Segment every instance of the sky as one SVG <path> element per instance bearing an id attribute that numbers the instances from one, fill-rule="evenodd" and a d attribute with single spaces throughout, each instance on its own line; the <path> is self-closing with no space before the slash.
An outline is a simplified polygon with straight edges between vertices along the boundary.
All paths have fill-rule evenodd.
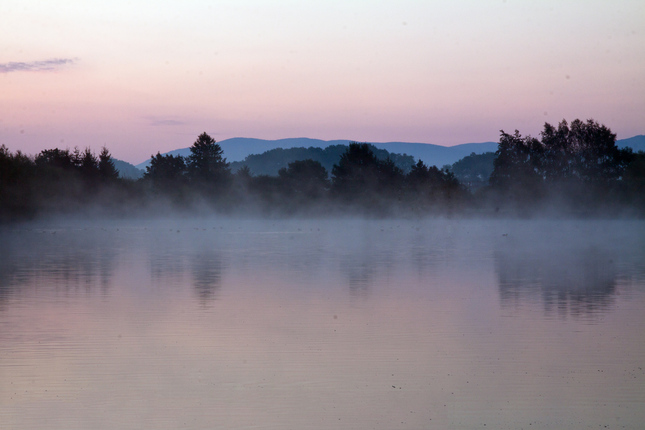
<path id="1" fill-rule="evenodd" d="M 97 152 L 105 145 L 115 158 L 138 164 L 154 153 L 189 147 L 204 130 L 218 141 L 233 137 L 345 139 L 372 142 L 403 141 L 446 145 L 499 140 L 500 130 L 537 136 L 545 122 L 592 118 L 612 129 L 619 139 L 645 133 L 645 3 L 641 0 L 473 0 L 433 1 L 393 0 L 294 1 L 226 0 L 216 1 L 73 0 L 3 0 L 0 4 L 0 144 L 32 155 L 50 148 L 90 148 Z"/>

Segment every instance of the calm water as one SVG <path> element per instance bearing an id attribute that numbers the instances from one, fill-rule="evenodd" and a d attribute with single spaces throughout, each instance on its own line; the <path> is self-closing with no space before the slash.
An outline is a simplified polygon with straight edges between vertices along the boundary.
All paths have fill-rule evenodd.
<path id="1" fill-rule="evenodd" d="M 56 222 L 0 229 L 0 427 L 10 429 L 511 429 L 611 428 L 642 429 L 645 423 L 645 221 L 478 221 L 450 220 L 416 221 L 243 221 L 200 219 L 196 220 L 77 223 Z"/>

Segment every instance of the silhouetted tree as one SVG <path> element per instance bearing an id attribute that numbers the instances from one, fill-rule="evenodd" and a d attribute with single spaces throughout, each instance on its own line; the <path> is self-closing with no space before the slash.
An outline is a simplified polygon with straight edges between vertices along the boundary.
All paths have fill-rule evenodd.
<path id="1" fill-rule="evenodd" d="M 51 210 L 57 211 L 72 210 L 82 201 L 82 196 L 86 195 L 87 184 L 83 179 L 81 171 L 82 157 L 78 148 L 72 152 L 68 149 L 63 150 L 56 148 L 41 151 L 35 158 L 36 172 L 34 183 L 34 197 L 39 207 L 46 211 Z"/>
<path id="2" fill-rule="evenodd" d="M 510 198 L 514 201 L 536 201 L 543 193 L 542 157 L 543 148 L 538 140 L 530 136 L 522 137 L 517 129 L 513 135 L 506 133 L 502 130 L 493 170 L 489 181 L 491 186 L 503 195 Z"/>
<path id="3" fill-rule="evenodd" d="M 56 148 L 43 150 L 32 159 L 19 152 L 12 156 L 4 147 L 0 152 L 0 159 L 11 162 L 7 169 L 2 168 L 3 172 L 7 172 L 8 181 L 12 183 L 7 187 L 0 186 L 4 192 L 0 192 L 0 204 L 11 198 L 10 212 L 26 217 L 49 213 L 69 213 L 91 207 L 95 210 L 100 209 L 110 212 L 123 209 L 137 194 L 134 183 L 125 186 L 121 181 L 102 180 L 108 178 L 117 179 L 108 150 L 104 148 L 100 157 L 96 157 L 89 147 L 82 151 L 77 148 L 73 150 Z M 106 178 L 101 177 L 111 165 L 112 169 L 107 170 Z M 0 206 L 0 213 L 5 211 Z"/>
<path id="4" fill-rule="evenodd" d="M 186 165 L 184 159 L 181 155 L 175 156 L 170 154 L 162 155 L 158 152 L 157 154 L 151 157 L 150 164 L 146 167 L 146 171 L 144 175 L 144 180 L 152 182 L 154 187 L 159 190 L 169 190 L 181 187 L 186 181 Z"/>
<path id="5" fill-rule="evenodd" d="M 281 185 L 281 181 L 280 177 L 265 175 L 252 176 L 248 185 L 249 194 L 253 197 L 255 205 L 261 210 L 265 212 L 270 212 L 282 209 L 284 202 L 284 193 Z"/>
<path id="6" fill-rule="evenodd" d="M 445 180 L 446 180 L 445 173 L 437 168 L 436 166 L 428 166 L 420 159 L 412 168 L 406 178 L 406 184 L 407 188 L 415 192 L 421 192 L 423 189 L 430 188 L 438 189 L 442 187 Z"/>
<path id="7" fill-rule="evenodd" d="M 604 182 L 620 177 L 624 169 L 627 161 L 616 144 L 616 135 L 608 128 L 590 119 L 586 122 L 576 119 L 569 126 L 564 119 L 557 128 L 547 123 L 541 133 L 541 139 L 544 150 L 542 166 L 544 177 L 547 182 L 556 182 L 575 179 L 586 182 Z"/>
<path id="8" fill-rule="evenodd" d="M 107 148 L 103 146 L 99 155 L 98 165 L 99 175 L 103 181 L 112 181 L 116 180 L 120 176 L 115 166 L 111 156 Z"/>
<path id="9" fill-rule="evenodd" d="M 624 199 L 626 204 L 638 210 L 642 213 L 645 212 L 645 152 L 641 151 L 637 153 L 628 154 L 625 152 L 622 154 L 631 159 L 626 167 L 623 178 L 624 194 Z"/>
<path id="10" fill-rule="evenodd" d="M 98 177 L 99 173 L 98 160 L 89 148 L 86 148 L 81 155 L 80 164 L 79 168 L 82 175 L 85 180 L 89 182 L 95 182 Z"/>
<path id="11" fill-rule="evenodd" d="M 404 181 L 403 171 L 389 157 L 380 161 L 375 155 L 370 144 L 351 142 L 341 157 L 338 164 L 332 168 L 332 196 L 337 197 L 346 203 L 358 206 L 376 213 L 384 214 L 392 209 L 401 200 Z"/>
<path id="12" fill-rule="evenodd" d="M 380 195 L 389 199 L 399 199 L 403 188 L 404 177 L 403 170 L 395 165 L 394 161 L 389 157 L 384 160 L 379 160 L 377 172 L 378 172 L 378 187 Z"/>
<path id="13" fill-rule="evenodd" d="M 278 173 L 282 183 L 283 188 L 288 196 L 301 202 L 305 200 L 318 199 L 322 197 L 328 189 L 329 184 L 327 171 L 319 162 L 309 159 L 305 160 L 288 163 L 288 167 L 280 169 Z"/>
<path id="14" fill-rule="evenodd" d="M 41 151 L 35 158 L 36 167 L 48 169 L 56 169 L 60 171 L 74 171 L 78 165 L 78 157 L 68 149 L 62 150 L 58 148 Z"/>
<path id="15" fill-rule="evenodd" d="M 206 133 L 202 133 L 190 148 L 191 153 L 187 158 L 187 174 L 189 181 L 202 191 L 206 191 L 210 193 L 220 193 L 230 184 L 231 176 L 229 165 L 223 157 L 223 151 L 220 146 L 215 140 Z"/>
<path id="16" fill-rule="evenodd" d="M 502 132 L 490 184 L 493 189 L 515 202 L 536 203 L 546 196 L 559 200 L 571 209 L 584 210 L 612 203 L 618 183 L 630 159 L 629 151 L 621 150 L 616 147 L 614 134 L 606 127 L 592 120 L 585 122 L 574 120 L 569 127 L 566 121 L 562 121 L 557 128 L 547 123 L 541 133 L 541 142 L 529 136 L 522 138 L 517 130 L 513 136 Z"/>
<path id="17" fill-rule="evenodd" d="M 35 209 L 34 194 L 35 180 L 36 174 L 34 161 L 29 157 L 18 151 L 12 155 L 5 145 L 0 145 L 0 221 L 12 220 L 17 218 L 30 216 Z"/>
<path id="18" fill-rule="evenodd" d="M 417 211 L 423 211 L 431 209 L 435 210 L 452 209 L 465 198 L 466 193 L 452 172 L 446 169 L 439 169 L 435 166 L 427 166 L 420 159 L 412 168 L 405 178 L 405 194 L 408 206 Z"/>
<path id="19" fill-rule="evenodd" d="M 337 164 L 333 166 L 332 173 L 332 190 L 335 195 L 350 199 L 373 192 L 377 188 L 379 173 L 379 163 L 373 152 L 367 143 L 363 143 L 351 142 Z"/>

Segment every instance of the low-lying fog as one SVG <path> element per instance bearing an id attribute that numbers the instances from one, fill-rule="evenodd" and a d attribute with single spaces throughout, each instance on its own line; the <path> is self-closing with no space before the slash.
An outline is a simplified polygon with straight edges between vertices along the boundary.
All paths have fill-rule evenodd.
<path id="1" fill-rule="evenodd" d="M 414 220 L 308 219 L 244 219 L 204 218 L 85 221 L 59 220 L 0 227 L 0 415 L 9 428 L 353 428 L 584 428 L 588 427 L 639 428 L 645 421 L 645 344 L 641 341 L 645 318 L 645 221 L 440 219 Z"/>

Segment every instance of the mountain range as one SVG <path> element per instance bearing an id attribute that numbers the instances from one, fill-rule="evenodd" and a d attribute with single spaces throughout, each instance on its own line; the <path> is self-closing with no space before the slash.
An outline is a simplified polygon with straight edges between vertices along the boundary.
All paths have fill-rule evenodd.
<path id="1" fill-rule="evenodd" d="M 421 160 L 428 165 L 433 165 L 440 167 L 447 165 L 451 165 L 472 153 L 479 154 L 497 151 L 497 142 L 468 143 L 447 147 L 433 144 L 402 142 L 389 142 L 381 143 L 369 142 L 377 148 L 384 149 L 393 154 L 403 154 L 411 156 L 417 160 Z M 224 157 L 230 162 L 240 162 L 250 155 L 263 153 L 278 148 L 288 149 L 293 148 L 325 148 L 335 145 L 347 145 L 351 140 L 324 140 L 305 138 L 294 138 L 271 140 L 238 137 L 224 140 L 217 143 L 222 147 Z M 635 151 L 645 151 L 645 135 L 640 135 L 629 138 L 617 140 L 616 145 L 620 148 L 630 147 Z M 132 170 L 128 166 L 135 167 L 143 173 L 149 164 L 149 159 L 137 165 L 133 166 L 128 163 L 118 164 L 117 168 L 123 176 L 133 177 L 137 175 L 137 171 Z M 164 154 L 179 155 L 186 156 L 190 155 L 190 147 L 170 151 Z"/>
<path id="2" fill-rule="evenodd" d="M 440 167 L 446 164 L 452 164 L 462 158 L 474 152 L 478 154 L 497 150 L 497 142 L 470 143 L 447 147 L 433 144 L 400 142 L 390 142 L 382 143 L 368 142 L 377 148 L 386 150 L 391 153 L 413 156 L 416 160 L 423 160 L 426 164 Z M 305 138 L 293 138 L 274 140 L 267 140 L 251 138 L 232 138 L 218 142 L 222 149 L 224 156 L 228 162 L 242 161 L 248 156 L 254 154 L 260 154 L 273 149 L 280 148 L 284 149 L 295 148 L 325 148 L 336 145 L 347 145 L 351 140 L 324 140 Z M 190 148 L 183 148 L 171 151 L 165 154 L 186 156 L 190 155 Z M 149 159 L 144 162 L 135 166 L 143 171 L 149 163 Z"/>

